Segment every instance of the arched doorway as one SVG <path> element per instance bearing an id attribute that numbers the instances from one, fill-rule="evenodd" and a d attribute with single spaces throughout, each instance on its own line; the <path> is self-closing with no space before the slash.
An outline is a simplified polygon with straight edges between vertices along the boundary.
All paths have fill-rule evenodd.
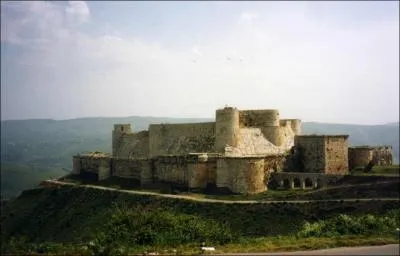
<path id="1" fill-rule="evenodd" d="M 295 178 L 294 181 L 294 188 L 300 188 L 301 186 L 301 182 L 299 178 Z"/>
<path id="2" fill-rule="evenodd" d="M 313 188 L 313 183 L 312 179 L 308 178 L 306 178 L 305 181 L 305 188 Z"/>
<path id="3" fill-rule="evenodd" d="M 284 179 L 283 186 L 284 184 L 284 188 L 289 189 L 290 187 L 290 183 L 289 179 Z"/>

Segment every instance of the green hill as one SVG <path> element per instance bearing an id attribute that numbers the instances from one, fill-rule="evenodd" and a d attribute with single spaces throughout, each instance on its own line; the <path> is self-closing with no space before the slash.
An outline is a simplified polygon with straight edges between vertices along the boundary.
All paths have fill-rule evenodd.
<path id="1" fill-rule="evenodd" d="M 212 121 L 210 119 L 167 118 L 155 117 L 134 117 L 108 118 L 86 118 L 66 120 L 37 119 L 29 120 L 15 120 L 1 121 L 1 133 L 2 195 L 15 196 L 17 192 L 31 187 L 45 177 L 61 175 L 72 168 L 72 155 L 80 152 L 91 151 L 111 152 L 111 132 L 115 123 L 127 123 L 132 124 L 134 132 L 147 129 L 150 123 L 179 123 Z M 399 158 L 399 125 L 395 123 L 391 124 L 369 126 L 363 125 L 332 124 L 305 122 L 303 126 L 303 134 L 316 134 L 320 133 L 331 134 L 350 134 L 349 141 L 351 145 L 375 145 L 388 144 L 393 146 L 394 159 L 398 164 Z M 24 182 L 29 176 L 29 182 Z"/>
<path id="2" fill-rule="evenodd" d="M 143 250 L 148 246 L 165 246 L 171 248 L 187 244 L 195 248 L 202 242 L 220 247 L 226 244 L 240 244 L 249 248 L 262 244 L 277 242 L 287 244 L 292 249 L 298 249 L 293 243 L 301 247 L 307 240 L 300 240 L 307 237 L 330 238 L 326 244 L 321 244 L 317 246 L 338 246 L 342 238 L 351 235 L 360 237 L 385 238 L 392 242 L 396 240 L 394 230 L 399 224 L 398 202 L 373 201 L 341 202 L 314 202 L 298 204 L 279 203 L 269 204 L 232 204 L 208 203 L 141 195 L 135 195 L 84 187 L 61 187 L 60 189 L 46 188 L 23 191 L 21 196 L 5 205 L 1 213 L 1 231 L 2 253 L 30 252 L 50 252 L 49 244 L 60 244 L 63 254 L 77 254 L 67 248 L 82 250 L 83 246 L 91 243 L 100 247 L 117 248 L 124 247 L 133 250 Z M 357 239 L 346 239 L 356 245 Z M 315 247 L 308 241 L 307 248 Z M 371 239 L 364 242 L 371 243 Z"/>

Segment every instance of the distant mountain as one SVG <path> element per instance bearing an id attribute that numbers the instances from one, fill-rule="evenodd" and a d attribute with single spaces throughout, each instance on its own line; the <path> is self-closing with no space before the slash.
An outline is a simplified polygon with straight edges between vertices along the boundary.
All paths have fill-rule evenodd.
<path id="1" fill-rule="evenodd" d="M 2 190 L 5 185 L 9 187 L 12 182 L 13 191 L 18 190 L 18 177 L 27 177 L 27 172 L 32 184 L 50 175 L 61 174 L 72 169 L 72 156 L 77 153 L 88 151 L 100 151 L 111 152 L 111 134 L 114 124 L 119 123 L 131 124 L 134 131 L 146 130 L 150 123 L 187 123 L 212 121 L 212 119 L 202 118 L 178 118 L 144 117 L 133 116 L 120 118 L 85 118 L 66 120 L 36 119 L 26 120 L 15 120 L 1 121 L 1 152 L 2 174 Z M 349 141 L 351 145 L 378 145 L 387 144 L 393 146 L 394 162 L 399 163 L 399 123 L 394 123 L 382 125 L 363 125 L 331 124 L 312 122 L 305 122 L 302 126 L 303 134 L 350 134 Z M 26 188 L 25 184 L 21 189 Z"/>

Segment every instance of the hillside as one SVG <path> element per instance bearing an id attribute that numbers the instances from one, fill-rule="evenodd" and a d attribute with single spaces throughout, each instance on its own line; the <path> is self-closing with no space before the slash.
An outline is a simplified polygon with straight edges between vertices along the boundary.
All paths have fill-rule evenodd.
<path id="1" fill-rule="evenodd" d="M 291 239 L 296 239 L 301 247 L 301 239 L 316 236 L 323 240 L 327 238 L 330 246 L 336 246 L 341 237 L 351 235 L 378 237 L 388 237 L 392 243 L 395 238 L 392 231 L 398 224 L 398 202 L 373 201 L 339 202 L 312 202 L 304 204 L 275 203 L 266 205 L 262 204 L 232 204 L 208 203 L 141 195 L 135 195 L 84 187 L 63 187 L 59 188 L 44 188 L 24 191 L 20 197 L 6 204 L 1 213 L 1 229 L 2 250 L 10 250 L 16 247 L 33 248 L 30 244 L 41 245 L 43 250 L 43 243 L 62 243 L 62 251 L 65 252 L 69 246 L 80 248 L 91 241 L 100 242 L 102 246 L 120 247 L 127 246 L 134 250 L 139 250 L 147 246 L 166 246 L 171 247 L 190 244 L 195 248 L 202 242 L 219 246 L 231 243 L 240 243 L 250 248 L 260 242 L 259 238 L 264 238 L 270 242 L 277 236 L 278 243 L 292 243 Z M 309 228 L 319 227 L 318 231 Z M 327 242 L 318 246 L 327 246 Z M 316 223 L 311 226 L 306 223 Z M 247 241 L 253 241 L 253 245 Z"/>
<path id="2" fill-rule="evenodd" d="M 10 120 L 1 122 L 1 152 L 2 174 L 2 195 L 8 195 L 15 196 L 17 192 L 30 187 L 46 177 L 62 175 L 67 171 L 72 169 L 72 155 L 80 152 L 91 151 L 111 152 L 111 132 L 115 123 L 127 123 L 132 124 L 134 132 L 147 129 L 150 123 L 179 123 L 212 121 L 208 119 L 163 118 L 153 117 L 140 117 L 134 116 L 121 118 L 87 118 L 64 120 L 37 119 L 31 120 Z M 399 126 L 394 123 L 383 125 L 376 125 L 372 126 L 362 125 L 332 124 L 305 122 L 302 129 L 304 134 L 350 134 L 349 141 L 351 145 L 375 145 L 388 144 L 393 146 L 394 159 L 398 164 L 399 158 Z M 28 183 L 20 180 L 26 180 L 26 177 L 30 177 Z"/>

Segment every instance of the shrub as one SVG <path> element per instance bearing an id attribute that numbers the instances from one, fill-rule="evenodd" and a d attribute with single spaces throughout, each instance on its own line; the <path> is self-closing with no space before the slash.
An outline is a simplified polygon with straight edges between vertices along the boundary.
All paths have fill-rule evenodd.
<path id="1" fill-rule="evenodd" d="M 174 246 L 182 244 L 203 242 L 212 243 L 223 244 L 237 240 L 238 236 L 226 225 L 213 220 L 204 219 L 197 216 L 182 214 L 178 214 L 171 211 L 155 209 L 147 209 L 143 207 L 134 210 L 124 205 L 115 205 L 112 216 L 106 227 L 106 232 L 100 233 L 92 245 L 92 251 L 97 250 L 98 255 L 111 252 L 106 248 L 95 246 L 102 244 L 106 244 L 111 248 L 121 248 L 126 244 L 139 246 L 154 245 L 163 245 Z"/>
<path id="2" fill-rule="evenodd" d="M 332 236 L 345 235 L 364 235 L 376 233 L 389 233 L 396 229 L 399 225 L 400 209 L 396 209 L 388 212 L 382 216 L 376 216 L 369 214 L 361 216 L 354 216 L 342 214 L 327 220 L 322 220 L 312 223 L 306 222 L 297 234 L 298 237 Z"/>

